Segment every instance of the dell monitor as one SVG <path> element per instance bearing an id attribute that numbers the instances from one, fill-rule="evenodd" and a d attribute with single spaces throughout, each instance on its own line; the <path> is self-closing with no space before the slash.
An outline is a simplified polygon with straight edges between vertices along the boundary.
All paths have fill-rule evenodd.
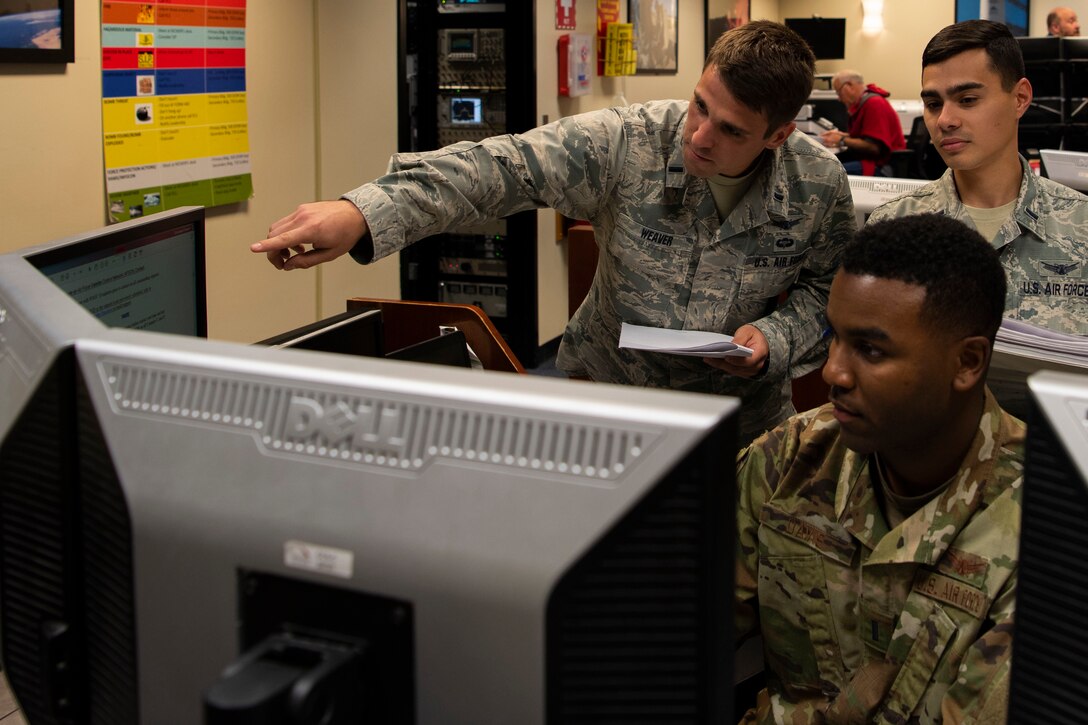
<path id="1" fill-rule="evenodd" d="M 873 211 L 879 206 L 901 195 L 917 189 L 931 182 L 927 180 L 917 179 L 859 176 L 853 176 L 848 177 L 857 224 L 859 228 L 863 225 Z"/>
<path id="2" fill-rule="evenodd" d="M 1088 375 L 1074 375 L 1045 371 L 1028 378 L 1032 408 L 1028 426 L 1023 492 L 1019 576 L 1017 591 L 1009 712 L 1010 723 L 1082 722 L 1088 687 L 1083 668 L 1088 656 L 1088 632 L 1084 625 L 1084 604 L 1088 599 Z"/>
<path id="3" fill-rule="evenodd" d="M 723 397 L 507 375 L 432 365 L 241 345 L 115 328 L 75 342 L 73 363 L 78 381 L 73 423 L 78 456 L 63 481 L 43 481 L 22 451 L 35 448 L 38 399 L 27 407 L 0 448 L 0 573 L 0 629 L 5 670 L 29 722 L 232 723 L 293 707 L 315 723 L 335 708 L 380 722 L 553 724 L 589 721 L 603 713 L 616 722 L 713 723 L 731 717 L 731 631 L 736 401 Z M 39 511 L 61 511 L 60 526 L 40 526 Z M 49 561 L 44 573 L 27 562 Z"/>

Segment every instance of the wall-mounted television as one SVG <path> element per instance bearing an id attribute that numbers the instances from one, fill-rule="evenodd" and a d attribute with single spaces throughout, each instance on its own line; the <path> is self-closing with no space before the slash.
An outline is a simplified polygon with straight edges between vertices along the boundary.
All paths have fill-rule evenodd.
<path id="1" fill-rule="evenodd" d="M 799 34 L 810 46 L 817 60 L 833 60 L 845 58 L 845 40 L 846 18 L 829 18 L 811 17 L 809 18 L 785 18 L 784 24 Z"/>

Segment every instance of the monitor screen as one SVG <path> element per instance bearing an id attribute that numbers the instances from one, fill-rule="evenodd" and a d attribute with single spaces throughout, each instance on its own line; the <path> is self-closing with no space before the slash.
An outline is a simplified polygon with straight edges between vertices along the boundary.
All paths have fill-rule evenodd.
<path id="1" fill-rule="evenodd" d="M 799 34 L 810 46 L 817 60 L 826 60 L 843 59 L 845 55 L 845 32 L 846 22 L 845 18 L 812 18 L 785 18 L 784 24 Z"/>
<path id="2" fill-rule="evenodd" d="M 468 53 L 472 54 L 476 53 L 476 48 L 477 34 L 475 30 L 462 31 L 450 30 L 447 34 L 447 41 L 448 45 L 447 49 L 449 53 Z"/>
<path id="3" fill-rule="evenodd" d="M 647 713 L 675 722 L 724 722 L 732 716 L 731 633 L 736 401 L 727 398 L 225 343 L 140 330 L 104 329 L 74 342 L 59 375 L 70 376 L 72 394 L 60 400 L 39 389 L 0 444 L 0 621 L 4 670 L 29 722 L 209 723 L 283 712 L 291 700 L 321 721 L 329 708 L 362 716 L 352 722 L 550 724 L 577 722 L 604 711 L 616 722 L 643 722 Z M 62 455 L 34 456 L 62 445 L 46 421 L 67 420 Z"/>
<path id="4" fill-rule="evenodd" d="M 206 336 L 206 298 L 204 212 L 202 208 L 190 207 L 141 218 L 107 227 L 50 245 L 46 249 L 26 254 L 27 260 L 104 324 L 110 327 L 141 329 L 195 336 Z"/>
<path id="5" fill-rule="evenodd" d="M 1088 699 L 1088 680 L 1084 676 L 1083 664 L 1088 654 L 1088 631 L 1084 626 L 1084 603 L 1088 598 L 1088 376 L 1048 371 L 1034 374 L 1029 380 L 1032 408 L 1028 424 L 1022 506 L 1020 555 L 1009 707 L 1009 723 L 1077 722 L 1083 719 L 1084 704 Z"/>
<path id="6" fill-rule="evenodd" d="M 482 98 L 478 97 L 455 97 L 450 99 L 450 123 L 456 125 L 462 124 L 469 125 L 478 125 L 483 123 L 482 102 Z"/>

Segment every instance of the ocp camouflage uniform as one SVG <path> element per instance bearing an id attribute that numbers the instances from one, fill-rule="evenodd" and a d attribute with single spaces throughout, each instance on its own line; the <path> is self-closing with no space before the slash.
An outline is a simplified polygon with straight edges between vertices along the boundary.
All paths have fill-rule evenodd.
<path id="1" fill-rule="evenodd" d="M 870 458 L 846 449 L 830 404 L 796 416 L 758 440 L 739 455 L 738 561 L 736 590 L 738 634 L 743 635 L 758 628 L 763 637 L 768 686 L 745 722 L 802 724 L 819 723 L 1001 723 L 1005 720 L 1018 556 L 1024 424 L 1001 410 L 988 391 L 976 438 L 950 486 L 890 531 L 873 485 Z"/>
<path id="2" fill-rule="evenodd" d="M 1013 214 L 1000 229 L 992 244 L 997 249 L 1008 276 L 1008 287 L 1005 316 L 1062 333 L 1088 335 L 1088 273 L 1084 270 L 1088 256 L 1088 197 L 1067 187 L 1034 174 L 1021 156 L 1023 179 Z M 871 214 L 870 221 L 928 212 L 943 213 L 976 229 L 957 193 L 953 176 L 950 169 L 939 180 L 882 204 Z"/>
<path id="3" fill-rule="evenodd" d="M 798 132 L 765 158 L 750 189 L 721 225 L 707 181 L 684 173 L 681 138 L 688 102 L 662 101 L 571 116 L 522 134 L 461 143 L 433 152 L 393 156 L 390 174 L 344 195 L 361 209 L 372 231 L 376 259 L 419 239 L 451 228 L 548 205 L 569 217 L 591 220 L 600 252 L 594 284 L 565 331 L 556 365 L 564 371 L 601 381 L 743 396 L 748 440 L 792 414 L 789 380 L 819 366 L 827 349 L 821 340 L 823 311 L 842 247 L 856 229 L 847 177 L 834 157 Z M 696 359 L 617 348 L 620 322 L 651 326 L 731 333 L 753 321 L 769 342 L 769 368 L 755 381 L 730 376 Z M 776 297 L 789 290 L 789 298 L 775 310 Z"/>

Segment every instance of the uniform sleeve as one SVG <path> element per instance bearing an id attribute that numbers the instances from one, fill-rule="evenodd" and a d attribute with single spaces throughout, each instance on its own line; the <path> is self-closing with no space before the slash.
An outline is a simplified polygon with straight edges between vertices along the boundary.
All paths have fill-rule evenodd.
<path id="1" fill-rule="evenodd" d="M 531 209 L 551 207 L 572 218 L 593 218 L 600 202 L 607 197 L 615 181 L 614 170 L 619 167 L 626 146 L 623 121 L 615 110 L 610 109 L 562 119 L 522 134 L 496 136 L 480 142 L 462 142 L 431 152 L 394 155 L 389 173 L 342 196 L 357 205 L 369 224 L 374 244 L 374 259 L 379 259 L 425 237 Z"/>
<path id="2" fill-rule="evenodd" d="M 963 658 L 957 679 L 948 690 L 942 703 L 943 725 L 993 725 L 1005 722 L 1009 693 L 1016 580 L 1015 572 L 1005 584 L 990 610 L 990 617 L 993 625 L 968 648 Z"/>
<path id="3" fill-rule="evenodd" d="M 764 502 L 768 500 L 781 475 L 778 464 L 782 457 L 779 452 L 788 422 L 758 438 L 738 455 L 737 480 L 737 508 L 736 512 L 737 540 L 734 588 L 735 596 L 735 634 L 738 644 L 758 632 L 758 604 L 757 600 L 759 555 L 758 534 L 761 510 Z"/>
<path id="4" fill-rule="evenodd" d="M 825 312 L 831 284 L 840 261 L 843 248 L 856 232 L 854 209 L 847 176 L 839 166 L 838 184 L 832 199 L 814 230 L 810 252 L 784 303 L 773 313 L 753 323 L 767 338 L 770 356 L 767 374 L 769 378 L 798 377 L 823 365 L 828 343 L 824 338 Z"/>

